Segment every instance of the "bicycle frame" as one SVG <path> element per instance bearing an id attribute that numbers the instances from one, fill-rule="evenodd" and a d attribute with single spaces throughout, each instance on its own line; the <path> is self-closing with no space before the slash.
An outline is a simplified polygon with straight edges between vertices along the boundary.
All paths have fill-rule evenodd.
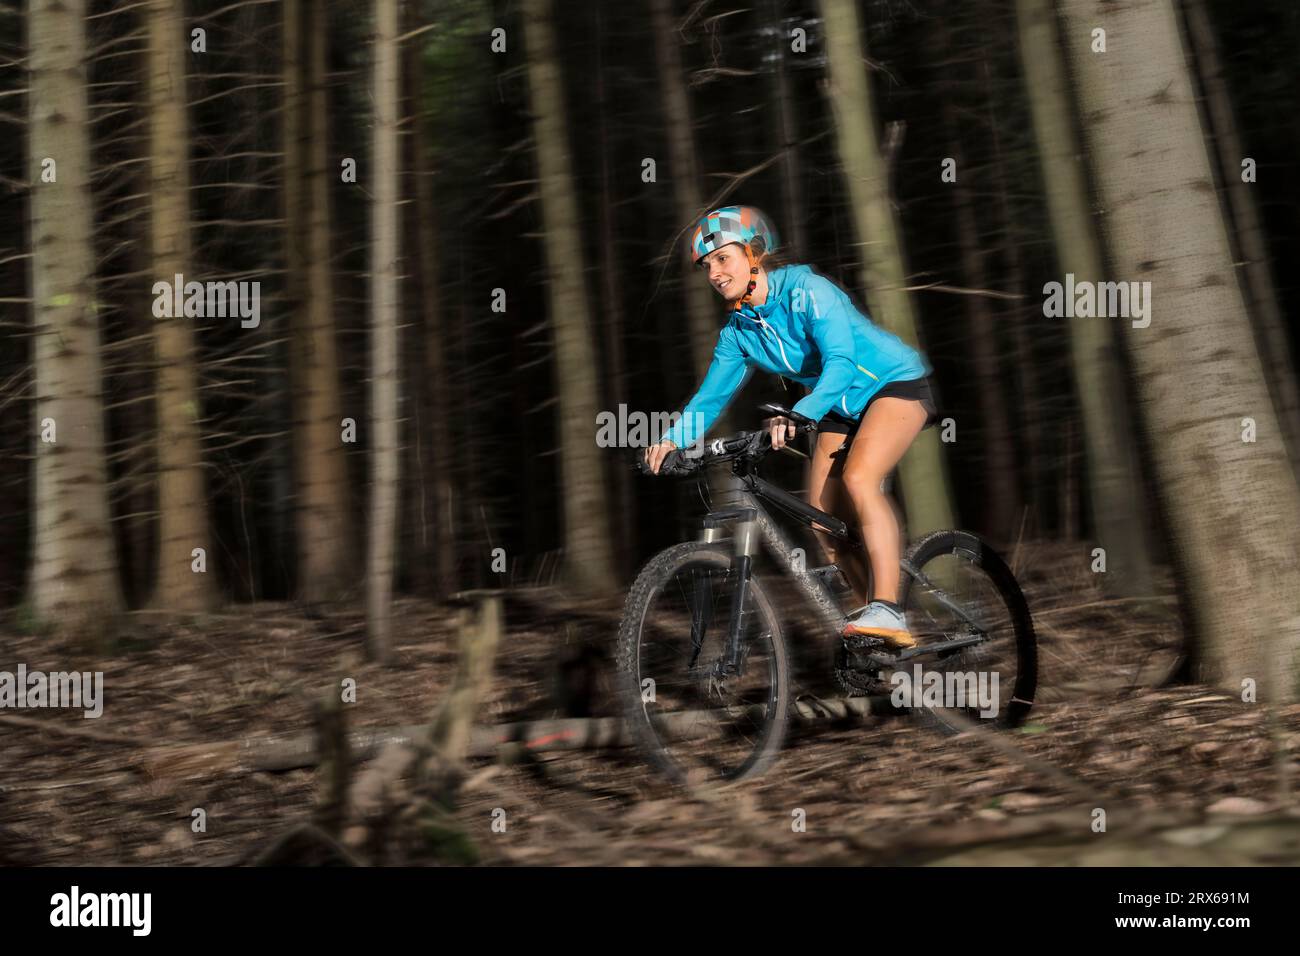
<path id="1" fill-rule="evenodd" d="M 760 539 L 796 583 L 802 595 L 833 631 L 837 631 L 844 618 L 838 604 L 823 579 L 794 558 L 792 546 L 760 502 L 767 500 L 780 507 L 804 525 L 823 532 L 856 548 L 864 547 L 859 534 L 842 520 L 809 504 L 756 474 L 755 462 L 743 457 L 732 462 L 732 472 L 745 488 L 738 491 L 740 506 L 708 512 L 702 520 L 702 542 L 712 543 L 720 539 L 722 527 L 734 523 L 734 548 L 731 569 L 736 575 L 736 597 L 731 609 L 725 655 L 719 666 L 723 674 L 738 674 L 741 661 L 740 639 L 743 608 Z M 982 636 L 950 642 L 946 650 L 983 640 L 984 630 L 955 601 L 904 558 L 900 563 L 901 570 L 927 589 L 937 600 L 977 631 Z M 697 656 L 709 623 L 703 619 L 702 610 L 711 599 L 707 578 L 695 594 L 692 612 L 692 641 Z"/>

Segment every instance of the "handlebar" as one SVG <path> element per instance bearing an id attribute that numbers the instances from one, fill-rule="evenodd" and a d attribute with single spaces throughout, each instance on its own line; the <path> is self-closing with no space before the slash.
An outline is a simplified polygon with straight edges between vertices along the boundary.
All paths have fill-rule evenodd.
<path id="1" fill-rule="evenodd" d="M 663 460 L 658 474 L 662 476 L 689 476 L 708 464 L 744 457 L 756 461 L 772 449 L 770 428 L 749 432 L 741 432 L 731 438 L 717 438 L 704 443 L 700 453 L 688 455 L 685 450 L 678 448 L 668 453 Z M 758 408 L 774 417 L 785 417 L 794 423 L 797 435 L 816 429 L 817 423 L 813 420 L 775 403 L 765 403 Z M 643 475 L 654 475 L 640 452 L 636 455 L 635 466 Z"/>

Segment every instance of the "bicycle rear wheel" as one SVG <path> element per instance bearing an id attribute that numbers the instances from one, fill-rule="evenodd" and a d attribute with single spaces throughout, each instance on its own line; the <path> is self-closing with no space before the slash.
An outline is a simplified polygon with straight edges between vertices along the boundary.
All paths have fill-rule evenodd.
<path id="1" fill-rule="evenodd" d="M 964 531 L 937 531 L 921 539 L 909 551 L 906 559 L 924 580 L 903 574 L 899 602 L 904 608 L 908 624 L 921 652 L 909 656 L 894 669 L 908 674 L 914 688 L 919 674 L 935 694 L 912 709 L 945 733 L 959 733 L 972 720 L 1004 728 L 1021 724 L 1032 706 L 1037 680 L 1036 640 L 1028 605 L 1012 573 L 1000 555 L 975 535 Z M 924 653 L 954 643 L 954 650 Z M 935 696 L 943 700 L 942 706 L 932 706 Z M 968 643 L 978 636 L 984 640 Z"/>
<path id="2" fill-rule="evenodd" d="M 646 563 L 629 593 L 618 639 L 618 659 L 624 715 L 633 739 L 649 762 L 679 784 L 698 774 L 705 779 L 737 780 L 763 773 L 783 745 L 788 717 L 789 677 L 788 656 L 777 617 L 758 579 L 751 574 L 741 617 L 741 670 L 732 676 L 721 672 L 736 589 L 730 554 L 715 546 L 690 541 L 667 549 Z"/>

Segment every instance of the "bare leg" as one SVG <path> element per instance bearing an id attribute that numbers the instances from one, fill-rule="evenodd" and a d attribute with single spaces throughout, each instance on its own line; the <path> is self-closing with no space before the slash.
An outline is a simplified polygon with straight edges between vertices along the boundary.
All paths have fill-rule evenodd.
<path id="1" fill-rule="evenodd" d="M 870 561 L 874 589 L 873 598 L 897 603 L 900 572 L 899 564 L 901 548 L 899 526 L 893 503 L 880 487 L 922 429 L 928 415 L 919 401 L 888 397 L 874 401 L 865 414 L 851 447 L 841 480 L 857 512 Z"/>
<path id="2" fill-rule="evenodd" d="M 844 457 L 832 460 L 830 455 L 841 447 L 845 438 L 842 434 L 823 432 L 817 434 L 817 442 L 809 467 L 809 503 L 855 526 L 859 521 L 856 510 L 843 487 L 841 476 L 844 466 Z M 870 581 L 869 572 L 861 552 L 853 548 L 839 548 L 837 539 L 819 530 L 816 536 L 830 563 L 836 563 L 844 573 L 855 595 L 863 605 L 868 602 Z"/>

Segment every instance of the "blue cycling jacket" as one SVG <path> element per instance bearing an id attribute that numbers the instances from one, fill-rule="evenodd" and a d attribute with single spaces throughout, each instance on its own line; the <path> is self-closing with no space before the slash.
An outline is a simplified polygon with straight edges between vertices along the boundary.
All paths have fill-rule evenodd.
<path id="1" fill-rule="evenodd" d="M 683 409 L 680 420 L 661 436 L 683 449 L 704 435 L 758 367 L 814 389 L 792 407 L 794 411 L 818 421 L 832 408 L 850 420 L 857 420 L 873 395 L 890 382 L 920 378 L 931 373 L 931 367 L 918 352 L 891 333 L 875 325 L 856 309 L 844 290 L 806 265 L 786 266 L 769 273 L 766 303 L 733 312 L 721 331 L 710 367 L 699 389 Z"/>

